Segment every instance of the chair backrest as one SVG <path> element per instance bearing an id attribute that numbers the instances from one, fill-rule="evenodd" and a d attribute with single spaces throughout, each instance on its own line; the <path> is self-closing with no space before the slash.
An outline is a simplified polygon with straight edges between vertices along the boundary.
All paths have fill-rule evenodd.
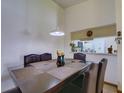
<path id="1" fill-rule="evenodd" d="M 98 70 L 99 64 L 93 63 L 92 63 L 90 67 L 90 70 L 88 72 L 89 76 L 88 74 L 88 81 L 86 87 L 87 85 L 86 91 L 84 92 L 89 93 L 96 93 L 96 88 L 97 80 Z"/>
<path id="2" fill-rule="evenodd" d="M 40 59 L 41 61 L 45 61 L 52 60 L 52 54 L 50 53 L 45 53 L 40 55 Z"/>
<path id="3" fill-rule="evenodd" d="M 96 93 L 102 93 L 103 91 L 104 78 L 107 64 L 107 59 L 103 58 L 99 63 L 99 67 L 98 72 L 97 80 Z"/>
<path id="4" fill-rule="evenodd" d="M 42 60 L 40 60 L 40 55 L 36 54 L 32 54 L 24 56 L 24 67 L 25 67 L 29 64 L 34 62 L 38 62 Z"/>
<path id="5" fill-rule="evenodd" d="M 73 57 L 74 59 L 83 60 L 81 61 L 86 62 L 86 54 L 80 53 L 75 53 Z"/>

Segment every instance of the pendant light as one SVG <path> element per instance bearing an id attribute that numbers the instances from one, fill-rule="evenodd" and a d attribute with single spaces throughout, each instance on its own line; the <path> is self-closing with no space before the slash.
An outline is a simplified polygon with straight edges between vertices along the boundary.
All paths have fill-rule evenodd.
<path id="1" fill-rule="evenodd" d="M 56 28 L 48 34 L 51 34 L 49 35 L 56 36 L 64 36 L 66 34 L 61 30 L 60 29 L 59 25 L 60 27 L 60 20 L 61 16 L 59 14 L 59 10 L 56 12 L 58 12 L 57 14 L 57 18 L 56 22 L 57 20 L 56 24 Z"/>
<path id="2" fill-rule="evenodd" d="M 49 33 L 49 34 L 53 36 L 64 36 L 64 32 L 63 32 L 58 28 L 60 27 L 55 27 L 57 28 Z"/>

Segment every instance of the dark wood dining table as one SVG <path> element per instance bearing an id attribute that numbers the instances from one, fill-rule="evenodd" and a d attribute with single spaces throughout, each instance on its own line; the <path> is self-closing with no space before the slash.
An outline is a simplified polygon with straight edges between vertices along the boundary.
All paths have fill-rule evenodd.
<path id="1" fill-rule="evenodd" d="M 63 85 L 65 80 L 66 80 L 70 77 L 77 73 L 84 71 L 88 66 L 90 66 L 91 63 L 90 62 L 82 63 L 81 64 L 80 60 L 68 59 L 65 60 L 65 65 L 61 67 L 57 67 L 56 64 L 56 60 L 44 61 L 35 63 L 31 63 L 29 67 L 22 68 L 13 70 L 11 70 L 11 75 L 17 86 L 18 86 L 22 93 L 58 93 L 56 92 L 60 90 Z"/>

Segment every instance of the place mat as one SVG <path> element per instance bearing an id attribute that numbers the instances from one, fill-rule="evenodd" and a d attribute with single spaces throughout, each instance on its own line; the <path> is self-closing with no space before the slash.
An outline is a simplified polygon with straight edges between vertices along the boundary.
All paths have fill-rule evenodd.
<path id="1" fill-rule="evenodd" d="M 45 73 L 42 71 L 40 71 L 32 67 L 27 67 L 23 68 L 14 70 L 11 71 L 11 75 L 15 78 L 14 79 L 18 80 L 22 80 L 27 79 L 30 77 L 34 76 L 35 75 Z"/>
<path id="2" fill-rule="evenodd" d="M 67 78 L 80 70 L 77 69 L 68 67 L 64 66 L 65 67 L 60 67 L 49 71 L 46 73 L 48 73 L 53 76 L 61 80 L 63 80 Z"/>
<path id="3" fill-rule="evenodd" d="M 67 67 L 74 68 L 78 70 L 80 70 L 87 66 L 85 63 L 75 62 L 70 64 L 64 65 Z"/>
<path id="4" fill-rule="evenodd" d="M 29 77 L 29 79 L 22 82 L 19 82 L 18 84 L 22 92 L 23 93 L 46 93 L 44 92 L 48 91 L 58 85 L 61 81 L 58 79 L 49 74 L 45 73 L 41 73 L 43 74 L 36 75 L 32 77 Z"/>
<path id="5" fill-rule="evenodd" d="M 56 62 L 53 62 L 49 61 L 51 62 L 47 61 L 45 62 L 41 62 L 33 63 L 29 64 L 40 71 L 46 72 L 47 71 L 57 68 Z"/>

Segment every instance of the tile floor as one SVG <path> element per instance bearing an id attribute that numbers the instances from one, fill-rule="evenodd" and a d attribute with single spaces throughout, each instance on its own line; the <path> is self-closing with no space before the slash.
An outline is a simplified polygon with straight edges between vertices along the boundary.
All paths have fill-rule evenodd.
<path id="1" fill-rule="evenodd" d="M 109 84 L 104 84 L 103 93 L 117 93 L 117 91 L 116 87 L 108 85 Z"/>

